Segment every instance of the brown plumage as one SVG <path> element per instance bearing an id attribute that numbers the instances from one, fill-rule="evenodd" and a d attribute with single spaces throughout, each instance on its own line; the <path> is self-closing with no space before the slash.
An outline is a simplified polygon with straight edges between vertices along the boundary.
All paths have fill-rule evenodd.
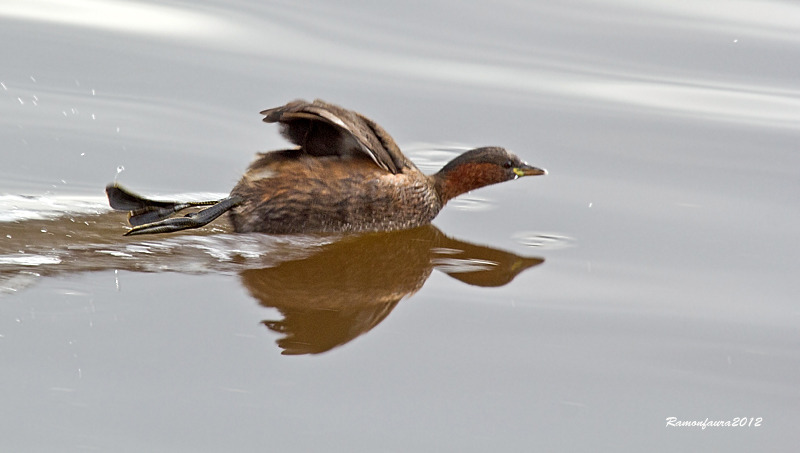
<path id="1" fill-rule="evenodd" d="M 385 231 L 411 228 L 429 223 L 450 199 L 474 189 L 524 176 L 547 174 L 544 170 L 529 166 L 513 154 L 500 147 L 488 147 L 471 150 L 454 159 L 434 175 L 426 176 L 404 155 L 389 134 L 374 122 L 359 114 L 316 99 L 313 103 L 298 100 L 263 112 L 265 122 L 280 123 L 282 134 L 298 148 L 260 154 L 227 198 L 208 209 L 183 217 L 160 220 L 188 205 L 142 199 L 115 186 L 109 186 L 107 190 L 112 207 L 133 211 L 129 221 L 136 227 L 127 234 L 161 233 L 203 226 L 227 211 L 236 232 L 300 233 L 358 231 Z"/>

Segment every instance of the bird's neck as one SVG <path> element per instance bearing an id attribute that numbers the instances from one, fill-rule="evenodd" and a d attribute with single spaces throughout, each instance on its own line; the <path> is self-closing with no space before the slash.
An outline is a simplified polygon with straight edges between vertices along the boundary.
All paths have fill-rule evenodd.
<path id="1" fill-rule="evenodd" d="M 437 173 L 432 176 L 437 194 L 438 194 L 443 205 L 452 199 L 464 193 L 492 184 L 499 182 L 501 180 L 497 166 L 492 164 L 486 163 L 464 162 L 453 166 L 452 162 L 443 168 Z"/>

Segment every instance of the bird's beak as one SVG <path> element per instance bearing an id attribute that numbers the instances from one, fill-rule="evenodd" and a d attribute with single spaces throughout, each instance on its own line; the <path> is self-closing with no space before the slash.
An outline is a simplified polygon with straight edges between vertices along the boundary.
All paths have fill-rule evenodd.
<path id="1" fill-rule="evenodd" d="M 524 163 L 518 167 L 513 167 L 513 172 L 519 177 L 526 176 L 547 175 L 547 170 L 531 166 L 525 163 Z"/>

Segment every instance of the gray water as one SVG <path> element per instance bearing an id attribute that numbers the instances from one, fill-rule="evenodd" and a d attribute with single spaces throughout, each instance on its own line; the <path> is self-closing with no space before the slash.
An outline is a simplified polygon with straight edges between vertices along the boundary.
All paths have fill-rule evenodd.
<path id="1" fill-rule="evenodd" d="M 405 4 L 221 1 L 190 2 L 70 1 L 0 2 L 0 360 L 0 451 L 794 451 L 800 442 L 800 325 L 800 209 L 800 7 L 789 1 L 713 1 L 432 2 Z M 190 199 L 225 196 L 256 153 L 286 147 L 275 127 L 260 122 L 259 111 L 299 98 L 320 98 L 358 111 L 380 123 L 425 171 L 434 171 L 462 148 L 502 145 L 550 174 L 480 189 L 450 203 L 428 229 L 374 237 L 234 235 L 224 221 L 185 234 L 124 239 L 125 215 L 108 211 L 102 188 L 112 180 L 151 197 Z M 668 421 L 747 421 L 747 427 L 667 427 Z"/>

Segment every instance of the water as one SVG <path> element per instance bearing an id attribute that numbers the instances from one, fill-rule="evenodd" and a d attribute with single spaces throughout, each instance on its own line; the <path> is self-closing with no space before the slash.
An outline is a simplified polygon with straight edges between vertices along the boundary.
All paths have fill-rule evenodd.
<path id="1" fill-rule="evenodd" d="M 0 4 L 3 69 L 0 73 L 0 355 L 2 362 L 0 449 L 12 451 L 264 451 L 514 451 L 539 449 L 560 451 L 793 450 L 798 443 L 800 355 L 798 262 L 800 239 L 798 130 L 800 106 L 799 7 L 784 2 L 432 2 L 411 6 L 352 2 L 327 7 L 304 2 L 41 2 Z M 150 197 L 200 199 L 224 197 L 256 152 L 286 147 L 274 126 L 260 123 L 259 111 L 297 98 L 321 98 L 359 111 L 383 125 L 424 171 L 434 171 L 462 148 L 502 145 L 550 173 L 478 190 L 450 203 L 428 229 L 367 237 L 234 235 L 224 221 L 179 235 L 124 239 L 125 216 L 107 210 L 102 189 L 112 180 Z M 748 419 L 747 427 L 666 427 L 668 416 L 681 421 Z"/>

